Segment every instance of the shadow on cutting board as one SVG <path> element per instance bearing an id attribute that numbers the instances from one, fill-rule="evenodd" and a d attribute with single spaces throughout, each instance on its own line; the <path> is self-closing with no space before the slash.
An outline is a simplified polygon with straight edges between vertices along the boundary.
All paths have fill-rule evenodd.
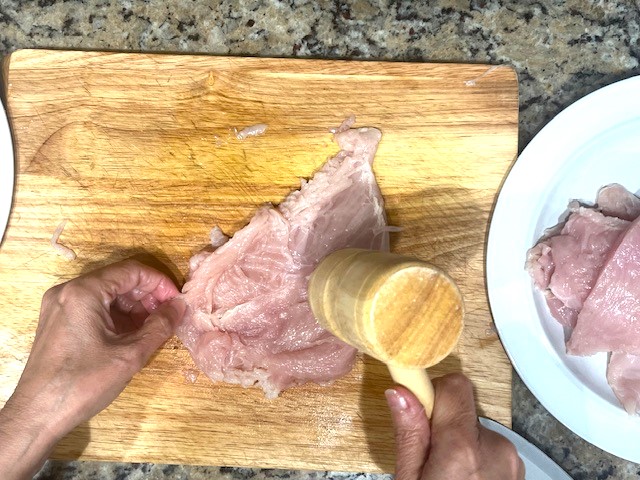
<path id="1" fill-rule="evenodd" d="M 184 278 L 184 274 L 180 272 L 177 266 L 169 257 L 166 253 L 161 250 L 148 250 L 143 247 L 123 248 L 114 246 L 113 250 L 109 250 L 109 254 L 98 260 L 93 260 L 85 264 L 82 269 L 81 273 L 85 274 L 102 267 L 127 259 L 133 259 L 152 267 L 169 276 L 173 282 L 181 288 Z"/>
<path id="2" fill-rule="evenodd" d="M 398 253 L 411 255 L 431 263 L 453 276 L 456 281 L 464 283 L 470 273 L 470 264 L 473 260 L 482 256 L 485 238 L 485 232 L 494 194 L 488 195 L 485 191 L 466 188 L 453 184 L 441 184 L 407 193 L 385 195 L 385 203 L 389 224 L 402 228 L 400 232 L 391 234 L 391 250 Z M 481 276 L 483 271 L 478 271 L 476 275 Z"/>
<path id="3" fill-rule="evenodd" d="M 85 449 L 89 445 L 91 438 L 91 430 L 89 422 L 84 422 L 77 427 L 60 441 L 56 446 L 50 457 L 51 459 L 70 460 L 76 460 L 82 455 Z"/>
<path id="4" fill-rule="evenodd" d="M 360 413 L 362 420 L 371 458 L 384 472 L 393 473 L 395 464 L 394 437 L 391 418 L 384 394 L 385 390 L 392 387 L 393 383 L 386 365 L 368 356 L 364 356 L 364 365 L 360 395 Z"/>
<path id="5" fill-rule="evenodd" d="M 372 460 L 385 472 L 390 473 L 394 472 L 395 466 L 395 446 L 393 426 L 389 410 L 384 393 L 386 389 L 393 388 L 394 383 L 385 364 L 365 355 L 361 390 L 360 395 L 360 411 Z M 439 364 L 428 370 L 431 378 L 452 372 L 460 372 L 462 368 L 461 360 L 454 354 L 447 357 Z"/>

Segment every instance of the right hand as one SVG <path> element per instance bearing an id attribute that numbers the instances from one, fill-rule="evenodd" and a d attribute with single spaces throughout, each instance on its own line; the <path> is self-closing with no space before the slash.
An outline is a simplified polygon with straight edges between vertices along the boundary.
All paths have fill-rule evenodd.
<path id="1" fill-rule="evenodd" d="M 471 382 L 463 374 L 450 374 L 434 380 L 435 398 L 431 424 L 425 415 L 424 409 L 415 396 L 406 389 L 398 386 L 386 392 L 394 424 L 397 458 L 395 480 L 525 480 L 525 467 L 513 444 L 504 437 L 481 426 L 477 417 Z"/>

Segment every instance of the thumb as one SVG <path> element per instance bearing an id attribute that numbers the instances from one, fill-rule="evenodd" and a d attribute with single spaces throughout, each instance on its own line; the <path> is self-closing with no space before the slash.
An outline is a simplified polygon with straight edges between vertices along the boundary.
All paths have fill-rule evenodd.
<path id="1" fill-rule="evenodd" d="M 418 480 L 421 476 L 423 468 L 427 458 L 430 444 L 430 428 L 429 421 L 422 406 L 415 396 L 406 389 L 398 386 L 394 389 L 386 390 L 385 395 L 390 408 L 393 422 L 396 446 L 396 463 L 395 480 Z"/>
<path id="2" fill-rule="evenodd" d="M 186 304 L 181 298 L 177 297 L 164 303 L 148 316 L 143 325 L 135 332 L 136 342 L 138 347 L 140 358 L 142 363 L 141 368 L 145 365 L 153 354 L 166 340 L 172 336 L 177 326 L 181 321 L 186 309 Z"/>

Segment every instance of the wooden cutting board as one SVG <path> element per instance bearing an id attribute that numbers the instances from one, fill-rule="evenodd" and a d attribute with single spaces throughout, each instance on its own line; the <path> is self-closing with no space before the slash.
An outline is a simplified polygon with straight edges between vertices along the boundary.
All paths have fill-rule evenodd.
<path id="1" fill-rule="evenodd" d="M 266 202 L 278 203 L 338 150 L 327 130 L 355 112 L 360 126 L 377 126 L 384 133 L 374 166 L 391 223 L 404 229 L 392 236 L 392 250 L 425 259 L 447 270 L 460 285 L 467 306 L 466 326 L 457 350 L 431 372 L 435 375 L 461 370 L 474 380 L 480 413 L 510 426 L 511 368 L 492 326 L 485 290 L 483 260 L 489 215 L 499 186 L 517 151 L 518 92 L 515 71 L 502 66 L 273 59 L 25 50 L 13 53 L 4 65 L 8 111 L 14 134 L 18 175 L 14 206 L 0 257 L 0 404 L 10 396 L 27 358 L 36 327 L 41 296 L 47 288 L 94 268 L 132 256 L 169 271 L 181 286 L 191 256 L 207 244 L 210 227 L 217 224 L 229 235 L 246 224 L 257 207 Z M 351 373 L 330 387 L 309 385 L 289 390 L 273 401 L 265 400 L 261 391 L 214 383 L 201 373 L 193 384 L 188 378 L 197 372 L 186 349 L 174 337 L 109 408 L 62 440 L 52 458 L 354 471 L 393 471 L 394 457 L 391 424 L 383 393 L 392 383 L 384 366 L 369 358 L 361 358 Z M 74 262 L 57 255 L 48 243 L 57 225 L 65 218 L 70 219 L 60 240 L 78 253 Z M 239 141 L 233 129 L 262 122 L 269 124 L 265 135 Z"/>

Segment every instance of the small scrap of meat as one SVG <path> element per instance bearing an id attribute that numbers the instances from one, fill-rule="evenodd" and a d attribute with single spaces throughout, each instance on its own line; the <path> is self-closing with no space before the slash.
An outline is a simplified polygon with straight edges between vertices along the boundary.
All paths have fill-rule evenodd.
<path id="1" fill-rule="evenodd" d="M 249 137 L 262 135 L 267 131 L 268 125 L 261 123 L 250 126 L 246 127 L 236 133 L 236 139 L 243 140 Z"/>
<path id="2" fill-rule="evenodd" d="M 230 239 L 222 231 L 219 226 L 214 226 L 210 232 L 210 242 L 213 248 L 217 248 L 221 246 L 226 243 Z"/>
<path id="3" fill-rule="evenodd" d="M 632 221 L 640 215 L 640 198 L 630 192 L 620 184 L 611 184 L 600 189 L 597 198 L 597 203 L 598 207 L 603 214 L 609 216 L 614 216 L 627 221 Z"/>
<path id="4" fill-rule="evenodd" d="M 617 352 L 613 352 L 610 357 L 607 369 L 607 380 L 617 398 L 629 414 L 633 414 L 640 413 L 640 356 Z"/>
<path id="5" fill-rule="evenodd" d="M 589 355 L 599 352 L 617 351 L 635 354 L 640 354 L 640 218 L 630 225 L 606 262 L 592 290 L 579 313 L 576 325 L 567 344 L 567 352 L 576 355 Z"/>
<path id="6" fill-rule="evenodd" d="M 356 121 L 356 116 L 352 114 L 346 118 L 341 124 L 339 127 L 330 129 L 330 132 L 335 134 L 338 133 L 346 131 L 352 128 Z"/>
<path id="7" fill-rule="evenodd" d="M 192 272 L 196 270 L 205 259 L 209 257 L 212 252 L 226 243 L 230 239 L 223 232 L 217 224 L 211 229 L 209 239 L 210 237 L 210 245 L 190 258 L 189 265 L 189 271 Z"/>
<path id="8" fill-rule="evenodd" d="M 59 239 L 67 223 L 68 219 L 64 219 L 58 226 L 54 232 L 50 241 L 51 245 L 58 254 L 64 257 L 68 260 L 71 261 L 76 259 L 76 253 L 70 248 L 64 245 L 59 243 Z"/>
<path id="9" fill-rule="evenodd" d="M 565 224 L 553 228 L 528 252 L 527 267 L 536 287 L 543 291 L 552 316 L 568 329 L 570 337 L 567 343 L 567 352 L 576 355 L 588 355 L 598 352 L 611 352 L 607 372 L 607 380 L 619 401 L 630 414 L 640 412 L 640 286 L 638 282 L 640 271 L 640 199 L 619 184 L 613 184 L 600 188 L 594 208 L 580 207 L 575 201 L 570 204 L 570 214 Z"/>
<path id="10" fill-rule="evenodd" d="M 261 387 L 269 399 L 276 396 L 284 389 L 307 382 L 326 384 L 349 372 L 353 366 L 356 351 L 320 327 L 313 316 L 307 298 L 308 278 L 320 260 L 337 249 L 352 247 L 388 250 L 389 240 L 383 201 L 371 167 L 381 134 L 377 129 L 349 130 L 336 134 L 335 138 L 341 150 L 320 169 L 309 182 L 303 182 L 300 190 L 292 192 L 277 208 L 266 206 L 259 209 L 246 227 L 236 232 L 228 242 L 196 262 L 183 289 L 183 297 L 188 307 L 183 324 L 178 329 L 178 336 L 190 351 L 197 366 L 213 380 Z"/>
<path id="11" fill-rule="evenodd" d="M 469 87 L 476 86 L 478 81 L 480 80 L 494 71 L 499 68 L 500 68 L 500 65 L 496 65 L 489 67 L 487 70 L 477 77 L 469 80 L 464 81 L 465 86 Z"/>
<path id="12" fill-rule="evenodd" d="M 182 371 L 182 373 L 185 379 L 186 380 L 184 381 L 192 384 L 196 382 L 198 377 L 200 373 L 199 370 L 193 369 L 186 369 Z"/>

